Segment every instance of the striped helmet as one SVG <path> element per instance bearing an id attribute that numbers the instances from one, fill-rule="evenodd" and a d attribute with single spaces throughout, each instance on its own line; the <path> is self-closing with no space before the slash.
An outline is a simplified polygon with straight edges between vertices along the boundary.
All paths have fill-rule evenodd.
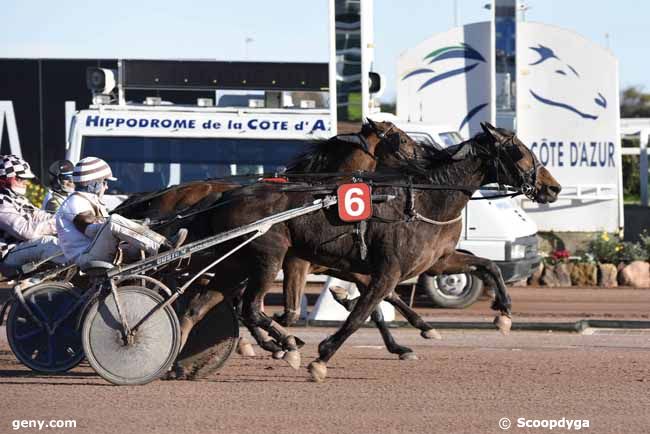
<path id="1" fill-rule="evenodd" d="M 74 166 L 73 173 L 73 182 L 81 186 L 86 186 L 95 181 L 100 181 L 107 180 L 113 181 L 118 180 L 113 177 L 111 167 L 103 160 L 96 157 L 87 157 L 82 159 Z"/>
<path id="2" fill-rule="evenodd" d="M 23 159 L 15 155 L 2 155 L 0 164 L 0 179 L 7 179 L 15 177 L 26 179 L 31 179 L 35 177 L 30 168 L 30 165 Z"/>

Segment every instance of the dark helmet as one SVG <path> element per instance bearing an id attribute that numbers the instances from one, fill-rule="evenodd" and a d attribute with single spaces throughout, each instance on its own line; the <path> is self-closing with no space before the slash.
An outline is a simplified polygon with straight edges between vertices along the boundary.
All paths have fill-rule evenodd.
<path id="1" fill-rule="evenodd" d="M 59 191 L 62 189 L 62 182 L 65 180 L 72 180 L 74 165 L 68 160 L 58 160 L 51 164 L 48 169 L 49 181 L 50 185 L 54 191 Z"/>

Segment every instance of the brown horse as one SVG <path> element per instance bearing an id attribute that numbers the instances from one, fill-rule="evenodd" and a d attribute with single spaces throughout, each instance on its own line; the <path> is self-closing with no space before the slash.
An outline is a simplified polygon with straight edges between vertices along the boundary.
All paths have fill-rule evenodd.
<path id="1" fill-rule="evenodd" d="M 309 152 L 296 159 L 287 169 L 286 174 L 293 179 L 300 178 L 300 174 L 342 172 L 374 171 L 378 163 L 388 164 L 396 158 L 408 158 L 415 157 L 416 145 L 406 134 L 389 123 L 376 123 L 369 120 L 358 134 L 344 134 L 319 143 Z M 130 218 L 170 218 L 191 208 L 193 212 L 199 212 L 203 208 L 208 207 L 221 197 L 222 193 L 240 186 L 239 184 L 217 180 L 197 181 L 166 189 L 158 192 L 132 196 L 114 211 Z M 307 273 L 325 273 L 362 284 L 363 278 L 312 264 L 288 253 L 283 263 L 284 280 L 285 312 L 278 320 L 284 325 L 289 325 L 298 319 L 299 312 L 295 307 L 299 302 L 305 287 Z M 409 321 L 415 327 L 421 330 L 422 336 L 427 339 L 439 338 L 439 334 L 395 294 L 391 292 L 386 299 L 396 307 Z M 378 308 L 371 316 L 378 327 L 389 351 L 403 359 L 414 358 L 414 354 L 410 348 L 399 345 L 395 342 L 381 316 L 381 312 Z M 385 132 L 392 132 L 395 138 L 392 142 L 384 140 Z M 269 342 L 268 350 L 273 345 Z"/>
<path id="2" fill-rule="evenodd" d="M 350 235 L 355 227 L 340 221 L 333 210 L 323 210 L 278 224 L 215 268 L 215 276 L 210 286 L 219 296 L 199 294 L 190 303 L 188 312 L 180 319 L 184 335 L 212 306 L 241 288 L 242 282 L 247 281 L 243 295 L 242 318 L 262 347 L 269 347 L 257 329 L 263 328 L 287 354 L 286 360 L 296 368 L 300 362 L 297 340 L 259 310 L 264 296 L 288 253 L 304 260 L 357 276 L 366 283 L 350 315 L 341 328 L 319 345 L 319 357 L 309 365 L 313 380 L 322 381 L 326 376 L 326 363 L 343 343 L 377 307 L 378 303 L 389 295 L 398 283 L 428 270 L 458 273 L 474 272 L 495 289 L 496 297 L 492 307 L 501 312 L 501 317 L 510 315 L 511 303 L 498 267 L 490 260 L 456 252 L 455 247 L 460 235 L 460 224 L 440 224 L 457 219 L 473 193 L 482 185 L 497 182 L 519 189 L 530 198 L 540 203 L 555 202 L 561 187 L 524 144 L 512 133 L 485 124 L 483 133 L 447 152 L 429 154 L 422 147 L 418 158 L 397 159 L 377 168 L 379 173 L 390 173 L 399 177 L 391 184 L 375 184 L 374 192 L 396 196 L 392 201 L 373 205 L 373 215 L 381 217 L 368 222 L 365 234 L 368 255 L 363 255 L 357 242 Z M 286 192 L 274 185 L 253 185 L 226 193 L 227 205 L 198 215 L 187 226 L 193 236 L 198 238 L 232 229 L 278 212 L 298 207 L 313 200 L 310 192 Z M 394 142 L 400 140 L 398 132 L 380 131 L 381 141 Z M 208 253 L 211 259 L 223 253 L 230 246 L 222 245 Z M 447 190 L 440 190 L 439 185 L 450 186 Z"/>

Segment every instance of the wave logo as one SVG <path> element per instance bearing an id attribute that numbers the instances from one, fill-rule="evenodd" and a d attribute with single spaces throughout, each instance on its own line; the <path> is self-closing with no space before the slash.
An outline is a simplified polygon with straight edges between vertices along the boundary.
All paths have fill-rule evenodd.
<path id="1" fill-rule="evenodd" d="M 532 89 L 528 90 L 534 99 L 543 104 L 572 112 L 584 119 L 591 120 L 596 120 L 599 116 L 598 112 L 607 108 L 607 99 L 599 92 L 594 95 L 593 102 L 595 106 L 591 107 L 582 107 L 578 108 L 576 104 L 571 104 L 560 97 L 550 97 L 547 95 L 542 95 Z M 558 78 L 566 79 L 581 80 L 581 75 L 574 67 L 560 59 L 553 49 L 538 43 L 538 47 L 528 47 L 532 50 L 540 57 L 528 65 L 533 66 L 544 65 L 551 69 L 548 71 Z"/>
<path id="2" fill-rule="evenodd" d="M 432 65 L 443 60 L 450 59 L 465 59 L 472 62 L 462 67 L 453 69 L 442 72 L 436 72 L 433 66 L 429 67 L 419 68 L 406 72 L 401 79 L 402 81 L 416 77 L 425 79 L 419 87 L 417 91 L 419 92 L 432 85 L 455 76 L 466 74 L 473 70 L 482 63 L 487 63 L 482 54 L 468 44 L 464 43 L 457 45 L 453 45 L 442 47 L 427 54 L 422 60 L 428 65 Z M 459 131 L 478 113 L 489 104 L 485 102 L 477 105 L 470 109 L 462 121 L 458 129 Z"/>

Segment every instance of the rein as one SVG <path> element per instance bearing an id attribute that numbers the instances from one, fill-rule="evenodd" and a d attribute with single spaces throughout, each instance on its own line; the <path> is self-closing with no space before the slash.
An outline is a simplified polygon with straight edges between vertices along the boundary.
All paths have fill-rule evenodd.
<path id="1" fill-rule="evenodd" d="M 367 181 L 371 187 L 389 187 L 407 189 L 412 202 L 413 190 L 460 191 L 468 193 L 477 189 L 473 186 L 451 185 L 417 184 L 401 182 L 386 182 L 387 179 L 401 177 L 394 175 L 369 172 L 355 172 L 351 173 L 341 172 L 325 173 L 313 174 L 309 173 L 299 174 L 281 174 L 287 179 L 294 176 L 301 178 L 350 178 L 355 181 Z M 287 181 L 279 184 L 270 181 L 269 185 L 275 185 L 279 187 L 276 191 L 286 193 L 293 193 L 330 194 L 340 185 L 336 184 L 305 185 L 304 183 Z M 225 205 L 231 202 L 231 200 L 225 200 L 192 212 L 193 205 L 179 211 L 177 215 L 168 219 L 150 220 L 151 227 L 158 229 L 188 218 L 196 216 Z M 411 212 L 408 221 L 417 220 L 438 225 L 451 224 L 461 220 L 462 214 L 448 221 L 437 221 L 423 216 L 410 207 Z M 514 197 L 523 193 L 516 191 L 515 192 L 470 199 L 471 200 L 489 200 L 507 197 Z M 236 178 L 260 179 L 266 176 L 257 174 L 211 179 L 215 181 Z M 138 204 L 155 198 L 167 191 L 167 188 L 158 194 L 149 195 L 140 202 L 135 202 L 129 206 Z M 485 187 L 480 190 L 505 191 L 500 187 Z M 398 222 L 378 217 L 371 217 L 377 221 L 390 222 Z M 374 183 L 374 178 L 381 181 Z M 183 211 L 191 211 L 184 215 Z"/>

